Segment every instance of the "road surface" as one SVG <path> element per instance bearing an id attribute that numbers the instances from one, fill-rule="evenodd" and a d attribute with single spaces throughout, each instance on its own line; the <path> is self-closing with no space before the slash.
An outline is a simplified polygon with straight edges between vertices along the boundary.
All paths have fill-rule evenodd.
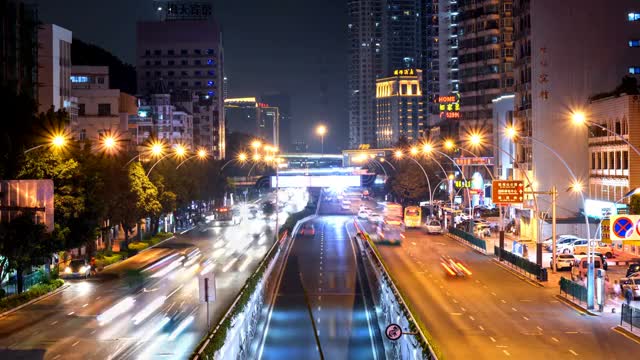
<path id="1" fill-rule="evenodd" d="M 272 244 L 273 224 L 264 220 L 245 220 L 239 225 L 226 227 L 200 228 L 165 242 L 159 248 L 147 251 L 106 271 L 100 276 L 86 280 L 71 280 L 67 282 L 70 286 L 59 293 L 0 318 L 0 359 L 102 359 L 153 358 L 186 359 L 207 330 L 206 307 L 198 301 L 197 275 L 201 270 L 197 266 L 181 267 L 156 278 L 150 278 L 142 289 L 131 287 L 125 275 L 127 270 L 148 265 L 170 251 L 178 251 L 186 246 L 197 246 L 205 257 L 213 259 L 216 279 L 216 302 L 210 305 L 212 324 L 219 320 Z M 125 309 L 124 313 L 111 319 L 109 309 Z M 305 203 L 294 205 L 289 211 L 296 211 Z M 102 314 L 100 322 L 97 317 Z"/>

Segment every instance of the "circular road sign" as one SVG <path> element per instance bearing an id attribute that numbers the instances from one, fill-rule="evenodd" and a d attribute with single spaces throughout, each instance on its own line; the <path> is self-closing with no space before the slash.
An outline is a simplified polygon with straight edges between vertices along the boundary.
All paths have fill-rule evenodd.
<path id="1" fill-rule="evenodd" d="M 400 326 L 396 324 L 391 324 L 389 325 L 388 325 L 385 331 L 385 333 L 388 339 L 394 341 L 398 340 L 402 335 L 402 330 Z"/>
<path id="2" fill-rule="evenodd" d="M 631 219 L 627 217 L 618 217 L 612 225 L 611 228 L 616 236 L 616 237 L 621 238 L 628 238 L 629 234 L 633 232 L 634 225 Z"/>

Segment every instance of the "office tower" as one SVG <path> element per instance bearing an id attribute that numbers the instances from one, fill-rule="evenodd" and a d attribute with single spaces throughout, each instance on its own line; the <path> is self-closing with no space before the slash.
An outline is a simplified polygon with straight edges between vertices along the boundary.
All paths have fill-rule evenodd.
<path id="1" fill-rule="evenodd" d="M 71 52 L 72 32 L 54 24 L 45 24 L 40 26 L 38 33 L 38 94 L 39 112 L 46 112 L 52 107 L 56 111 L 64 108 L 70 110 L 72 103 L 71 98 L 71 84 L 70 80 L 71 72 Z M 72 125 L 76 119 L 71 119 Z"/>
<path id="2" fill-rule="evenodd" d="M 261 99 L 264 103 L 269 104 L 269 106 L 278 108 L 279 120 L 279 125 L 278 129 L 279 137 L 278 142 L 281 152 L 289 152 L 294 143 L 292 136 L 292 125 L 291 104 L 291 100 L 289 94 L 278 92 L 273 92 L 271 93 L 262 94 Z"/>
<path id="3" fill-rule="evenodd" d="M 38 18 L 35 6 L 26 4 L 22 1 L 16 0 L 0 2 L 0 26 L 3 30 L 0 34 L 0 85 L 7 88 L 16 93 L 24 93 L 35 99 L 38 94 L 37 87 L 38 33 Z"/>
<path id="4" fill-rule="evenodd" d="M 418 69 L 400 69 L 395 71 L 394 76 L 378 79 L 376 83 L 377 143 L 378 147 L 385 148 L 393 147 L 403 135 L 409 141 L 417 140 L 422 137 L 423 126 L 422 91 L 422 71 Z"/>

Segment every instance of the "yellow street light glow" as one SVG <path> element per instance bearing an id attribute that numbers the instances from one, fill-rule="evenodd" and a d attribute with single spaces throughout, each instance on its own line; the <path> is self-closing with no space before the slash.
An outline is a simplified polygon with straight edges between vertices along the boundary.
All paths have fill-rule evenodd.
<path id="1" fill-rule="evenodd" d="M 455 147 L 455 142 L 453 140 L 449 139 L 447 139 L 446 141 L 445 139 L 444 145 L 445 149 L 450 150 L 454 149 Z"/>
<path id="2" fill-rule="evenodd" d="M 268 156 L 265 156 L 265 161 L 268 162 L 272 162 L 274 159 L 274 157 L 270 155 L 266 155 Z"/>
<path id="3" fill-rule="evenodd" d="M 427 154 L 431 153 L 434 150 L 432 144 L 428 143 L 425 143 L 423 146 L 423 152 Z"/>
<path id="4" fill-rule="evenodd" d="M 117 144 L 116 139 L 112 136 L 109 135 L 104 137 L 102 143 L 103 143 L 103 147 L 108 150 L 113 149 L 116 145 Z"/>
<path id="5" fill-rule="evenodd" d="M 455 179 L 455 176 L 452 174 L 451 173 L 448 177 L 449 180 L 451 180 Z"/>
<path id="6" fill-rule="evenodd" d="M 51 140 L 52 145 L 56 148 L 60 148 L 66 145 L 67 140 L 64 134 L 57 134 L 53 136 Z"/>
<path id="7" fill-rule="evenodd" d="M 582 125 L 586 123 L 586 117 L 584 113 L 580 111 L 576 111 L 571 114 L 571 119 L 575 125 Z"/>
<path id="8" fill-rule="evenodd" d="M 577 193 L 579 193 L 583 191 L 583 185 L 581 182 L 577 181 L 576 181 L 571 184 L 571 190 Z"/>
<path id="9" fill-rule="evenodd" d="M 411 155 L 417 155 L 419 152 L 418 148 L 416 147 L 412 147 L 410 150 Z"/>
<path id="10" fill-rule="evenodd" d="M 240 153 L 238 156 L 238 160 L 241 162 L 243 162 L 247 160 L 247 154 L 245 153 Z"/>
<path id="11" fill-rule="evenodd" d="M 273 147 L 269 145 L 265 145 L 264 148 L 265 151 L 267 152 L 271 152 L 273 149 Z"/>
<path id="12" fill-rule="evenodd" d="M 251 147 L 257 150 L 259 148 L 263 145 L 262 144 L 260 141 L 256 140 L 255 140 L 251 143 Z"/>
<path id="13" fill-rule="evenodd" d="M 197 157 L 201 159 L 205 159 L 206 158 L 208 154 L 206 150 L 204 149 L 199 149 L 197 152 Z"/>
<path id="14" fill-rule="evenodd" d="M 253 160 L 257 162 L 258 161 L 260 161 L 261 157 L 259 154 L 254 154 L 252 158 Z"/>
<path id="15" fill-rule="evenodd" d="M 396 150 L 394 154 L 395 157 L 398 158 L 398 159 L 403 157 L 403 152 L 400 150 Z"/>
<path id="16" fill-rule="evenodd" d="M 380 157 L 379 162 L 385 162 L 385 158 L 381 158 Z"/>
<path id="17" fill-rule="evenodd" d="M 508 138 L 513 139 L 514 139 L 517 137 L 518 133 L 515 127 L 511 126 L 507 126 L 505 129 L 505 134 Z"/>
<path id="18" fill-rule="evenodd" d="M 481 135 L 477 133 L 470 134 L 469 141 L 472 145 L 477 146 L 481 144 L 482 142 L 482 137 Z"/>
<path id="19" fill-rule="evenodd" d="M 185 147 L 183 145 L 177 144 L 179 145 L 176 145 L 174 150 L 177 157 L 183 157 L 185 156 L 187 151 Z"/>
<path id="20" fill-rule="evenodd" d="M 164 145 L 160 142 L 153 142 L 150 147 L 150 151 L 153 156 L 159 156 L 163 154 L 164 150 Z"/>
<path id="21" fill-rule="evenodd" d="M 324 136 L 327 132 L 327 127 L 324 125 L 318 125 L 316 129 L 316 133 L 321 136 Z"/>

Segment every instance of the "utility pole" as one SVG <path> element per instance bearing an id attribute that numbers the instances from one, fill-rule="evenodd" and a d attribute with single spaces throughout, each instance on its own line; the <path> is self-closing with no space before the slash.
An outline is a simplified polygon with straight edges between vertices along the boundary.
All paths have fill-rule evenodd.
<path id="1" fill-rule="evenodd" d="M 557 196 L 558 196 L 557 192 L 557 188 L 554 184 L 551 189 L 551 196 L 552 218 L 552 256 L 551 260 L 552 268 L 552 272 L 555 273 L 557 272 L 556 256 L 557 248 L 557 240 L 556 217 L 556 208 Z"/>

